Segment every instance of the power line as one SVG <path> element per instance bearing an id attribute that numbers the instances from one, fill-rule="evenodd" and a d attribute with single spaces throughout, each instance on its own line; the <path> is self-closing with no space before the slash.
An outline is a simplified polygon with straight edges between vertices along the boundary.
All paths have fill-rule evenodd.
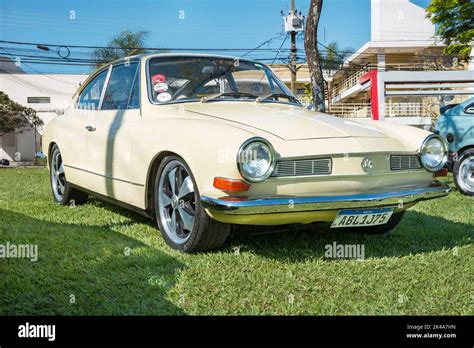
<path id="1" fill-rule="evenodd" d="M 108 62 L 104 60 L 100 60 L 89 58 L 65 58 L 48 56 L 38 55 L 32 55 L 22 54 L 12 53 L 6 50 L 4 47 L 0 47 L 3 50 L 13 57 L 28 58 L 32 59 L 32 60 L 36 59 L 43 60 L 53 61 L 82 62 L 99 63 L 103 63 Z"/>
<path id="2" fill-rule="evenodd" d="M 284 48 L 280 49 L 274 48 L 260 48 L 265 44 L 273 40 L 279 36 L 274 37 L 274 38 L 267 40 L 255 48 L 187 48 L 147 47 L 141 48 L 147 51 L 185 51 L 206 52 L 204 51 L 213 52 L 245 52 L 245 55 L 251 54 L 255 52 L 262 53 L 268 53 L 280 51 L 283 52 L 288 52 L 291 50 Z M 99 49 L 103 48 L 118 49 L 135 49 L 138 47 L 118 47 L 78 45 L 41 43 L 37 42 L 25 42 L 5 40 L 0 40 L 0 43 L 5 43 L 13 45 L 17 45 L 34 46 L 41 45 L 60 48 L 64 47 L 80 49 Z M 347 50 L 337 51 L 332 49 L 318 41 L 318 44 L 325 48 L 325 50 L 318 50 L 321 52 L 331 52 L 341 57 L 348 58 L 343 56 L 343 54 L 356 54 L 374 57 L 378 53 L 366 52 L 360 52 L 357 50 Z M 459 57 L 455 55 L 433 54 L 417 54 L 416 56 L 421 58 L 425 57 L 430 58 L 436 58 Z M 403 53 L 395 53 L 389 55 L 396 56 L 407 56 Z M 433 48 L 442 48 L 438 46 L 433 46 Z M 412 40 L 416 42 L 420 40 Z M 425 47 L 428 49 L 431 47 Z"/>
<path id="3" fill-rule="evenodd" d="M 0 16 L 4 16 L 11 17 L 19 19 L 29 20 L 33 19 L 38 20 L 38 16 L 42 20 L 46 20 L 50 22 L 52 20 L 61 21 L 63 20 L 68 21 L 72 21 L 69 16 L 69 12 L 66 11 L 67 15 L 63 17 L 53 16 L 42 13 L 36 13 L 16 11 L 4 11 Z M 92 22 L 92 24 L 105 23 L 113 25 L 124 25 L 124 19 L 117 19 L 90 17 L 81 16 L 77 16 L 77 17 L 74 21 Z M 430 32 L 408 31 L 386 30 L 381 30 L 379 31 L 375 31 L 375 33 L 406 33 L 416 35 L 431 34 Z"/>
<path id="4" fill-rule="evenodd" d="M 22 79 L 16 75 L 12 74 L 10 74 L 5 70 L 1 68 L 0 67 L 0 71 L 3 71 L 5 74 L 0 75 L 14 82 L 37 91 L 45 93 L 51 93 L 60 95 L 69 96 L 70 94 L 62 91 L 58 91 L 47 87 L 41 86 L 36 85 L 28 81 L 26 81 Z"/>
<path id="5" fill-rule="evenodd" d="M 272 61 L 272 63 L 270 63 L 270 65 L 274 64 L 278 56 L 281 52 L 281 50 L 288 37 L 288 35 L 285 35 L 284 39 L 283 39 L 279 49 L 278 50 L 275 56 Z"/>
<path id="6" fill-rule="evenodd" d="M 24 59 L 20 61 L 22 62 L 20 63 L 40 64 L 44 64 L 62 66 L 82 66 L 86 67 L 89 66 L 93 66 L 96 64 L 90 63 L 83 63 L 65 62 L 61 62 L 41 61 L 40 61 Z M 0 61 L 9 62 L 11 62 L 11 60 L 3 58 L 3 60 L 0 56 Z"/>
<path id="7" fill-rule="evenodd" d="M 29 64 L 25 63 L 24 63 L 27 67 L 40 74 L 52 80 L 66 84 L 68 84 L 76 86 L 78 86 L 74 83 L 72 83 L 68 81 L 65 81 L 54 78 L 48 75 L 46 75 L 38 70 L 30 66 Z M 11 55 L 7 50 L 1 47 L 0 48 L 1 49 L 7 53 L 7 54 Z"/>
<path id="8" fill-rule="evenodd" d="M 272 41 L 281 36 L 282 33 L 279 34 L 267 40 L 260 44 L 256 47 L 252 49 L 240 56 L 241 58 L 244 57 L 249 54 L 260 49 L 260 47 L 264 46 L 266 44 L 270 44 Z"/>
<path id="9" fill-rule="evenodd" d="M 9 11 L 3 13 L 8 13 L 15 14 L 21 16 L 28 16 L 36 18 L 39 17 L 43 17 L 51 19 L 57 18 L 55 19 L 60 19 L 60 17 L 48 15 L 46 15 L 42 13 L 32 13 L 16 11 Z M 86 17 L 80 16 L 81 20 L 87 21 L 91 21 L 96 22 L 96 21 L 109 22 L 115 24 L 122 24 L 123 20 L 118 19 L 116 20 L 104 18 L 100 18 Z"/>
<path id="10" fill-rule="evenodd" d="M 213 48 L 171 48 L 163 47 L 159 48 L 155 47 L 129 47 L 107 46 L 92 46 L 82 45 L 60 44 L 40 43 L 28 42 L 24 42 L 4 40 L 0 40 L 0 43 L 4 43 L 22 45 L 34 46 L 41 45 L 53 47 L 83 48 L 98 49 L 102 48 L 119 49 L 133 49 L 140 48 L 144 50 L 151 51 L 165 51 L 163 50 L 172 51 L 245 51 L 274 51 L 273 48 Z"/>
<path id="11" fill-rule="evenodd" d="M 63 24 L 59 23 L 43 22 L 34 19 L 34 21 L 28 20 L 29 21 L 7 18 L 3 18 L 0 14 L 0 19 L 2 23 L 2 26 L 7 26 L 37 29 L 41 29 L 47 26 L 48 30 L 52 30 L 66 32 L 74 32 L 90 34 L 91 33 L 100 33 L 110 35 L 116 35 L 117 25 L 111 26 L 106 28 L 102 27 L 98 24 L 93 25 L 88 23 L 85 24 L 78 21 L 71 21 L 71 23 L 64 22 Z M 198 34 L 206 35 L 215 30 L 219 30 L 221 28 L 214 28 L 210 29 L 204 28 L 194 28 L 196 29 L 186 31 L 186 30 L 180 32 L 180 36 L 194 36 Z M 226 33 L 230 35 L 235 35 L 253 37 L 253 34 L 247 33 L 242 33 L 241 29 L 237 28 L 231 29 L 226 29 Z M 168 24 L 164 26 L 168 32 L 176 32 L 184 28 L 181 26 L 172 27 Z M 137 30 L 143 29 L 142 23 L 140 26 L 130 25 L 120 27 L 129 29 L 131 27 Z M 151 26 L 150 30 L 153 31 L 158 29 Z"/>
<path id="12" fill-rule="evenodd" d="M 74 19 L 70 18 L 68 11 L 66 16 L 59 17 L 40 14 L 25 13 L 9 11 L 0 13 L 0 16 L 4 17 L 6 20 L 15 21 L 28 24 L 32 24 L 32 21 L 41 23 L 54 24 L 67 24 L 73 26 L 81 26 L 82 29 L 91 27 L 92 25 L 97 26 L 104 26 L 108 28 L 115 29 L 119 26 L 128 27 L 133 27 L 138 24 L 135 22 L 127 22 L 126 19 L 115 20 L 100 18 L 86 17 L 77 15 Z M 160 26 L 165 27 L 168 29 L 176 29 L 184 27 L 182 23 L 178 24 L 169 17 L 162 17 L 159 22 Z M 144 23 L 148 25 L 156 25 L 157 23 L 155 18 L 151 17 L 142 17 L 139 23 L 142 27 Z M 205 31 L 205 28 L 194 28 L 191 34 L 195 33 L 196 31 Z M 221 29 L 223 28 L 212 23 L 207 23 L 206 26 L 211 25 L 217 29 Z M 240 27 L 231 28 L 242 35 Z M 169 20 L 167 22 L 163 21 L 167 19 Z"/>
<path id="13" fill-rule="evenodd" d="M 328 51 L 333 53 L 340 57 L 343 61 L 343 62 L 346 61 L 350 64 L 352 64 L 356 66 L 357 67 L 361 68 L 364 67 L 356 63 L 349 61 L 347 61 L 347 58 L 333 50 L 327 46 L 316 40 L 317 44 L 318 44 L 327 49 Z"/>
<path id="14" fill-rule="evenodd" d="M 1 49 L 8 49 L 10 57 L 21 57 L 22 63 L 47 65 L 56 66 L 64 66 L 93 67 L 100 63 L 104 63 L 104 61 L 92 58 L 78 57 L 74 55 L 91 55 L 93 49 L 101 48 L 122 49 L 130 49 L 133 47 L 117 47 L 57 44 L 45 44 L 33 42 L 26 42 L 6 40 L 0 40 L 0 43 L 5 43 L 9 45 Z M 269 45 L 273 41 L 280 35 L 276 36 L 263 42 L 253 49 L 235 48 L 143 48 L 147 51 L 158 51 L 199 52 L 212 52 L 216 53 L 221 52 L 230 55 L 236 55 L 240 52 L 245 51 L 243 55 L 256 61 L 264 62 L 268 64 L 273 64 L 277 61 L 284 63 L 288 63 L 287 57 L 278 57 L 283 52 L 291 51 L 282 47 L 286 39 L 284 39 L 282 45 L 278 48 L 262 48 L 265 44 Z M 335 50 L 319 42 L 318 43 L 323 49 L 318 50 L 322 54 L 331 52 L 341 58 L 341 62 L 347 61 L 347 55 L 353 53 L 357 53 L 362 59 L 366 58 L 370 61 L 359 63 L 349 62 L 349 66 L 341 66 L 340 69 L 348 72 L 357 71 L 367 66 L 376 57 L 377 53 L 373 52 L 361 52 L 350 50 Z M 74 49 L 73 56 L 66 58 L 36 54 L 38 45 L 42 45 L 59 48 L 65 47 Z M 457 56 L 448 56 L 443 54 L 411 53 L 416 60 L 444 58 L 443 59 L 455 58 Z M 389 53 L 391 57 L 395 57 L 407 58 L 407 53 Z M 304 63 L 307 57 L 298 55 L 296 58 L 298 64 Z M 34 71 L 42 73 L 29 65 L 25 65 Z M 274 58 L 266 55 L 275 53 Z"/>

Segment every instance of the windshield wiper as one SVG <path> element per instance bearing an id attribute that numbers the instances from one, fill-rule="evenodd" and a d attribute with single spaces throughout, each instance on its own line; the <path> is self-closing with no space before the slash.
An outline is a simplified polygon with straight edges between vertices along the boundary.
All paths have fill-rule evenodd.
<path id="1" fill-rule="evenodd" d="M 276 100 L 278 100 L 278 98 L 285 98 L 298 104 L 300 104 L 300 102 L 296 97 L 282 93 L 272 93 L 265 96 L 258 97 L 256 100 L 257 103 L 259 103 L 272 98 Z"/>
<path id="2" fill-rule="evenodd" d="M 201 102 L 204 103 L 209 101 L 218 99 L 221 97 L 228 97 L 226 96 L 233 97 L 244 97 L 256 99 L 259 97 L 257 96 L 249 93 L 239 92 L 223 92 L 225 93 L 221 93 L 213 95 L 207 97 L 203 97 L 201 98 Z"/>

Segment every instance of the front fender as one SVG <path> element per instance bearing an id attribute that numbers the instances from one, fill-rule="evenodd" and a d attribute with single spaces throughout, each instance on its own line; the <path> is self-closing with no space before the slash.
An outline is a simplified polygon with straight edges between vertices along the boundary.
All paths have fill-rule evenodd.
<path id="1" fill-rule="evenodd" d="M 232 125 L 197 119 L 175 119 L 143 120 L 143 130 L 136 137 L 134 142 L 132 164 L 137 170 L 132 171 L 136 177 L 133 181 L 147 185 L 150 178 L 152 167 L 157 158 L 162 157 L 161 154 L 168 152 L 174 153 L 184 159 L 193 173 L 199 191 L 214 194 L 223 193 L 213 188 L 213 181 L 215 177 L 241 178 L 236 161 L 238 149 L 244 141 L 256 135 L 254 133 Z"/>

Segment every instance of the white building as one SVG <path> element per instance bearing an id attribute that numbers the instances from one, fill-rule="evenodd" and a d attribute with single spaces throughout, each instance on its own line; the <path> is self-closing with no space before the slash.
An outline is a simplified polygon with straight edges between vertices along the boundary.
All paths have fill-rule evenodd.
<path id="1" fill-rule="evenodd" d="M 0 90 L 9 96 L 10 99 L 20 104 L 34 109 L 43 121 L 45 125 L 59 114 L 63 113 L 68 106 L 74 93 L 75 93 L 82 82 L 86 79 L 88 75 L 58 74 L 26 74 L 18 69 L 6 69 L 0 69 Z M 11 161 L 30 161 L 34 159 L 35 154 L 41 147 L 41 138 L 42 128 L 35 130 L 33 129 L 8 133 L 0 137 L 0 158 L 7 159 Z"/>
<path id="2" fill-rule="evenodd" d="M 371 0 L 371 39 L 351 56 L 346 61 L 343 68 L 335 73 L 330 84 L 330 112 L 347 117 L 372 117 L 373 119 L 414 125 L 428 128 L 439 113 L 439 106 L 455 98 L 462 99 L 471 94 L 474 87 L 474 71 L 468 71 L 468 64 L 461 64 L 457 58 L 443 55 L 443 44 L 435 37 L 435 27 L 426 16 L 425 9 L 415 0 Z"/>

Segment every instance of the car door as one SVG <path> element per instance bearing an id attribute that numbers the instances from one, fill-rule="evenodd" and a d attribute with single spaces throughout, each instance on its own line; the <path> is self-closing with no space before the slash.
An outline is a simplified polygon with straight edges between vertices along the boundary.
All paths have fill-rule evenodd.
<path id="1" fill-rule="evenodd" d="M 61 139 L 56 139 L 60 148 L 66 170 L 68 181 L 77 185 L 88 188 L 89 179 L 89 175 L 86 171 L 89 158 L 86 152 L 86 138 L 88 134 L 87 127 L 98 111 L 101 98 L 109 71 L 108 67 L 97 72 L 81 90 L 78 96 L 70 107 L 66 111 L 64 117 L 60 118 L 61 124 Z"/>
<path id="2" fill-rule="evenodd" d="M 112 66 L 103 97 L 99 106 L 99 110 L 91 121 L 90 128 L 86 140 L 86 151 L 90 157 L 87 165 L 90 172 L 94 173 L 94 179 L 91 183 L 93 191 L 126 203 L 131 203 L 131 192 L 130 185 L 134 184 L 131 180 L 132 175 L 131 158 L 134 130 L 141 119 L 138 97 L 137 86 L 139 89 L 139 65 L 137 61 L 128 61 Z"/>

